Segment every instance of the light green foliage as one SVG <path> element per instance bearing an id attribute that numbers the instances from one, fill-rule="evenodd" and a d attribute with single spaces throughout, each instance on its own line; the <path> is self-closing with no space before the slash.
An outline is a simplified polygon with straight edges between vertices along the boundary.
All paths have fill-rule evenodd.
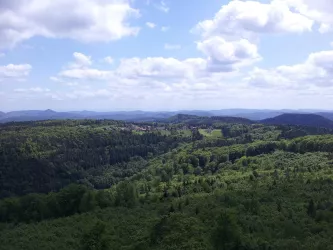
<path id="1" fill-rule="evenodd" d="M 199 129 L 199 131 L 202 135 L 206 137 L 210 137 L 215 138 L 222 137 L 222 133 L 220 129 Z"/>

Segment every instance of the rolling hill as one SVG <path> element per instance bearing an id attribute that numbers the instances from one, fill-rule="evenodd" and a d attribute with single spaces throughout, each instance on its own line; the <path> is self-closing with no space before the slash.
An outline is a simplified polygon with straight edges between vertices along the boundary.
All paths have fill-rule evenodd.
<path id="1" fill-rule="evenodd" d="M 333 121 L 333 113 L 329 112 L 318 112 L 320 113 L 316 113 L 316 114 L 328 119 Z"/>
<path id="2" fill-rule="evenodd" d="M 205 124 L 210 125 L 214 123 L 231 123 L 250 124 L 255 123 L 254 121 L 244 118 L 237 117 L 223 116 L 213 116 L 209 117 L 184 114 L 178 114 L 176 115 L 168 118 L 164 120 L 163 121 L 163 122 L 172 123 L 182 123 L 190 125 L 194 125 Z"/>
<path id="3" fill-rule="evenodd" d="M 272 125 L 292 125 L 311 126 L 316 127 L 333 128 L 333 121 L 329 119 L 319 115 L 315 114 L 297 114 L 287 113 L 289 114 L 284 114 L 271 118 L 265 119 L 260 121 L 260 123 Z"/>
<path id="4" fill-rule="evenodd" d="M 32 121 L 56 119 L 102 119 L 121 120 L 133 122 L 152 122 L 156 121 L 169 122 L 183 122 L 187 119 L 187 123 L 191 121 L 196 123 L 200 120 L 204 120 L 209 123 L 213 120 L 216 121 L 231 123 L 242 123 L 246 124 L 253 123 L 252 121 L 270 121 L 269 118 L 277 117 L 280 115 L 286 114 L 290 116 L 295 116 L 295 114 L 310 115 L 308 114 L 318 115 L 333 121 L 333 112 L 326 111 L 304 110 L 267 110 L 245 109 L 234 109 L 210 110 L 206 111 L 202 110 L 161 111 L 143 111 L 139 110 L 133 111 L 120 111 L 102 112 L 85 110 L 79 111 L 58 112 L 50 109 L 45 110 L 31 110 L 13 111 L 5 113 L 0 111 L 0 123 L 24 121 Z M 295 118 L 290 121 L 292 125 L 295 124 Z M 313 122 L 311 126 L 317 126 L 317 122 Z M 304 123 L 309 124 L 303 120 L 300 124 L 304 125 Z M 182 114 L 181 117 L 177 117 L 178 114 Z M 186 117 L 183 115 L 189 115 Z"/>

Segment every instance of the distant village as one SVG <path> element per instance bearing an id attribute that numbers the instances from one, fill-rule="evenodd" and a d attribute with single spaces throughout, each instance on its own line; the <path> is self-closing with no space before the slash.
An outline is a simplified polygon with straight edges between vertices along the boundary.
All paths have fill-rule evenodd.
<path id="1" fill-rule="evenodd" d="M 143 125 L 139 125 L 141 126 L 134 124 L 129 124 L 125 127 L 121 128 L 121 130 L 126 131 L 146 132 L 159 131 L 170 131 L 171 129 L 170 127 L 166 126 L 157 126 Z M 195 130 L 199 128 L 195 126 L 185 125 L 181 127 L 176 130 Z"/>

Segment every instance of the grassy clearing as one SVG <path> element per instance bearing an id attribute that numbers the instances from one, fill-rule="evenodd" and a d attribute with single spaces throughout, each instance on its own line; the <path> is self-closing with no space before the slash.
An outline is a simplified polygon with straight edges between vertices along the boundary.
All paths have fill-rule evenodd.
<path id="1" fill-rule="evenodd" d="M 132 133 L 135 134 L 143 135 L 145 132 L 143 131 L 137 131 L 133 130 Z"/>
<path id="2" fill-rule="evenodd" d="M 171 135 L 171 132 L 167 130 L 160 130 L 159 133 L 160 131 L 161 135 L 166 135 L 167 136 Z"/>
<path id="3" fill-rule="evenodd" d="M 212 130 L 210 133 L 209 130 L 205 129 L 199 129 L 200 134 L 201 134 L 206 137 L 214 137 L 214 138 L 218 137 L 222 137 L 222 135 L 221 130 L 218 129 Z"/>
<path id="4" fill-rule="evenodd" d="M 191 130 L 180 130 L 179 132 L 182 136 L 186 137 L 190 137 L 192 134 Z"/>

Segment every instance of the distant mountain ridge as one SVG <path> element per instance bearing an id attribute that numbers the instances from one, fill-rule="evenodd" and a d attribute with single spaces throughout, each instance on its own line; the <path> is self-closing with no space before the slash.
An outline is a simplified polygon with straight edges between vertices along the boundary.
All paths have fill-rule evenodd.
<path id="1" fill-rule="evenodd" d="M 190 125 L 195 125 L 204 124 L 211 125 L 211 124 L 220 122 L 223 123 L 233 123 L 250 124 L 255 123 L 254 121 L 244 118 L 239 117 L 221 116 L 200 116 L 184 114 L 178 114 L 176 115 L 168 118 L 164 120 L 160 120 L 163 122 L 176 123 L 182 123 Z"/>
<path id="2" fill-rule="evenodd" d="M 155 121 L 172 122 L 187 122 L 198 123 L 198 120 L 209 123 L 213 122 L 242 123 L 248 124 L 253 123 L 280 124 L 299 125 L 323 127 L 331 128 L 333 119 L 333 111 L 331 112 L 316 110 L 269 110 L 247 109 L 236 109 L 210 110 L 206 111 L 202 110 L 163 111 L 158 112 L 156 111 L 120 111 L 102 112 L 85 110 L 81 111 L 58 112 L 50 109 L 45 110 L 32 110 L 14 111 L 5 113 L 0 111 L 0 123 L 11 122 L 59 119 L 104 119 L 121 120 L 135 122 L 151 122 Z"/>
<path id="3" fill-rule="evenodd" d="M 309 126 L 316 127 L 333 128 L 333 121 L 317 114 L 295 114 L 289 113 L 291 114 L 284 114 L 271 118 L 265 119 L 260 121 L 260 123 L 271 125 L 296 125 Z"/>

